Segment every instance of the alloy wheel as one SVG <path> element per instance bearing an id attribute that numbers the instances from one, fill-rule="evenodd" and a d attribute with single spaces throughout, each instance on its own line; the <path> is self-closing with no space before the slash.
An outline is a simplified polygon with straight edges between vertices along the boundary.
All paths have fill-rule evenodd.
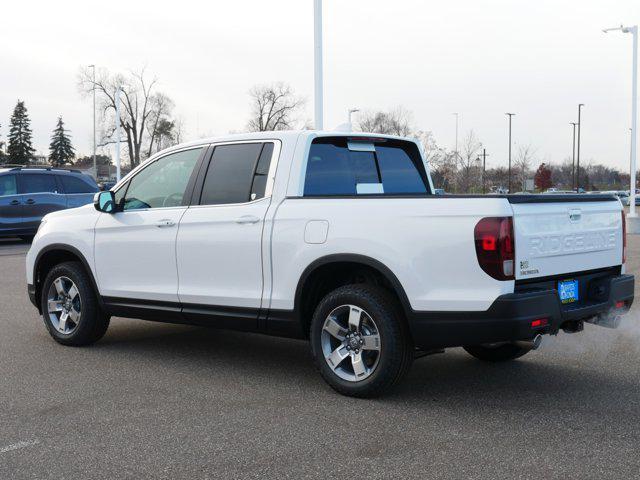
<path id="1" fill-rule="evenodd" d="M 354 305 L 341 305 L 330 312 L 324 322 L 321 337 L 321 344 L 323 355 L 328 366 L 341 379 L 352 382 L 362 381 L 373 374 L 379 362 L 381 351 L 381 341 L 379 331 L 372 317 L 363 309 Z"/>

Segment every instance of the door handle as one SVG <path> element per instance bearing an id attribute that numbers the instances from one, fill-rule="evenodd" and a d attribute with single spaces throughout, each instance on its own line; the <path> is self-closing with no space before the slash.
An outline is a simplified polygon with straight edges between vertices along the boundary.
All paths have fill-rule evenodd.
<path id="1" fill-rule="evenodd" d="M 161 219 L 163 220 L 159 220 L 156 224 L 157 227 L 162 228 L 167 227 L 171 227 L 175 225 L 175 223 L 173 220 L 169 219 Z"/>
<path id="2" fill-rule="evenodd" d="M 20 201 L 18 200 L 12 200 L 10 203 L 10 205 L 19 205 L 20 203 Z"/>
<path id="3" fill-rule="evenodd" d="M 32 204 L 36 203 L 34 199 L 28 199 L 26 202 L 26 203 L 31 205 Z"/>
<path id="4" fill-rule="evenodd" d="M 245 215 L 235 220 L 236 223 L 241 224 L 254 224 L 259 222 L 260 218 L 256 216 L 249 215 Z"/>

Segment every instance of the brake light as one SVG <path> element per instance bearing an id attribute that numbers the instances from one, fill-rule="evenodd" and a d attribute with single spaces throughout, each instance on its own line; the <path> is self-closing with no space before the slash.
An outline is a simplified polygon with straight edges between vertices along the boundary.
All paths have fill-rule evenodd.
<path id="1" fill-rule="evenodd" d="M 626 263 L 627 245 L 626 224 L 626 218 L 624 210 L 621 211 L 622 221 L 622 264 Z"/>
<path id="2" fill-rule="evenodd" d="M 480 220 L 475 227 L 474 232 L 476 253 L 480 267 L 489 275 L 498 280 L 514 280 L 514 269 L 515 251 L 513 227 L 513 217 L 487 217 Z"/>

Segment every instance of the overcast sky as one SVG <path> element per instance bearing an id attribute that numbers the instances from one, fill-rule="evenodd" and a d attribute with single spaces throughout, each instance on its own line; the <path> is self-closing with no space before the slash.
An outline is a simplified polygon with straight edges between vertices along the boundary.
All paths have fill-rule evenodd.
<path id="1" fill-rule="evenodd" d="M 401 105 L 413 112 L 414 127 L 432 131 L 439 145 L 453 148 L 455 137 L 455 112 L 460 112 L 460 139 L 472 128 L 488 150 L 488 166 L 507 165 L 507 112 L 514 112 L 513 135 L 515 144 L 532 144 L 537 150 L 537 160 L 559 162 L 571 155 L 571 121 L 577 121 L 577 103 L 584 103 L 581 158 L 628 170 L 631 80 L 631 35 L 617 32 L 604 35 L 600 29 L 616 25 L 640 23 L 640 1 L 636 0 L 525 0 L 410 0 L 324 0 L 325 70 L 325 128 L 331 129 L 346 121 L 347 108 L 386 109 Z M 286 81 L 307 101 L 305 118 L 313 119 L 313 0 L 244 0 L 199 2 L 184 0 L 167 5 L 157 1 L 66 2 L 32 1 L 3 3 L 0 56 L 0 136 L 6 141 L 9 118 L 17 98 L 25 101 L 30 114 L 37 152 L 46 153 L 57 116 L 62 114 L 80 155 L 91 151 L 91 102 L 78 94 L 76 83 L 79 67 L 92 63 L 112 71 L 136 70 L 144 66 L 159 79 L 161 89 L 175 100 L 177 113 L 185 122 L 186 140 L 243 129 L 249 116 L 248 90 L 256 83 Z"/>

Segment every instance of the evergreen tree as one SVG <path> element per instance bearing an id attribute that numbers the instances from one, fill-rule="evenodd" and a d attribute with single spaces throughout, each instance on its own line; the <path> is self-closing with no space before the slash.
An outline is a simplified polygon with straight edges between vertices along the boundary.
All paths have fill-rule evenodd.
<path id="1" fill-rule="evenodd" d="M 66 132 L 62 118 L 59 116 L 56 128 L 54 130 L 51 138 L 49 160 L 52 166 L 57 167 L 63 166 L 66 163 L 71 163 L 71 161 L 75 156 L 74 149 L 71 143 L 70 137 Z"/>
<path id="2" fill-rule="evenodd" d="M 27 165 L 33 157 L 35 150 L 32 146 L 32 132 L 30 126 L 30 120 L 25 106 L 23 101 L 18 101 L 10 120 L 10 125 L 8 139 L 8 148 L 7 152 L 11 163 Z"/>

